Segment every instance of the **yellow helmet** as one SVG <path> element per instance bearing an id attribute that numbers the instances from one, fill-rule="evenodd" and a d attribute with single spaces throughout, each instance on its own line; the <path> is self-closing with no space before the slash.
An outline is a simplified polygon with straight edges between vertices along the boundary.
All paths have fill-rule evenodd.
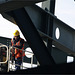
<path id="1" fill-rule="evenodd" d="M 18 30 L 14 30 L 16 31 L 12 34 L 15 36 L 19 36 L 20 34 Z"/>

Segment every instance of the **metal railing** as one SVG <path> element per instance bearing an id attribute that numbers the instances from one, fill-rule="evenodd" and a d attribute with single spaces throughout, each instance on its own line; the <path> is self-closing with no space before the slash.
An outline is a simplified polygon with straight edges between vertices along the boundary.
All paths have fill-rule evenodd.
<path id="1" fill-rule="evenodd" d="M 11 49 L 14 47 L 10 46 L 9 45 L 9 49 L 8 50 L 8 46 L 1 43 L 0 42 L 0 47 L 5 47 L 6 49 L 6 60 L 3 62 L 4 61 L 0 62 L 0 64 L 3 64 L 8 63 L 8 67 L 7 72 L 9 72 L 11 68 L 10 69 L 10 64 L 12 64 L 12 65 L 14 64 L 9 62 L 11 61 L 10 58 L 11 53 L 12 55 Z M 27 55 L 32 55 L 31 60 L 31 64 L 30 62 L 31 66 L 32 69 L 33 65 L 33 56 L 34 56 L 33 52 L 28 51 L 21 49 L 19 50 L 22 50 L 22 53 L 25 52 L 23 53 L 27 52 L 31 54 L 24 54 Z M 28 67 L 23 66 L 23 57 L 22 59 L 22 64 L 20 65 L 16 64 L 13 65 L 20 66 L 23 70 L 23 68 L 28 69 Z M 40 65 L 38 61 L 37 62 L 36 66 L 37 64 L 37 66 Z M 15 47 L 14 48 L 18 49 L 20 49 Z M 12 68 L 12 70 L 13 70 L 13 69 Z"/>
<path id="2" fill-rule="evenodd" d="M 22 53 L 24 52 L 24 53 L 27 52 L 32 54 L 25 54 L 25 55 L 32 55 L 32 57 L 31 57 L 31 67 L 33 67 L 33 56 L 34 56 L 33 52 L 28 51 L 21 49 L 20 50 L 22 50 Z M 9 61 L 9 64 L 10 64 L 10 54 L 12 54 L 12 52 L 10 52 L 12 48 L 16 48 L 16 49 L 19 49 L 19 48 L 13 47 L 11 46 L 9 47 L 9 58 L 8 61 Z M 22 58 L 22 64 L 21 65 L 15 64 L 14 65 L 22 67 L 22 69 L 25 68 L 27 69 L 28 67 L 23 66 L 23 58 Z M 39 62 L 37 61 L 37 65 L 39 65 Z M 8 71 L 10 70 L 10 67 Z M 11 64 L 13 64 L 12 62 Z M 9 65 L 10 66 L 10 65 Z"/>

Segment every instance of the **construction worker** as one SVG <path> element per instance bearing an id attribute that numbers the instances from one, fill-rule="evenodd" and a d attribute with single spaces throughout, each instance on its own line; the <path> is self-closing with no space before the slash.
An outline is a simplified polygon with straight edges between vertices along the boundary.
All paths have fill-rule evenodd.
<path id="1" fill-rule="evenodd" d="M 14 34 L 13 32 L 14 37 L 11 41 L 11 46 L 13 47 L 12 52 L 12 56 L 15 57 L 15 64 L 21 65 L 22 61 L 22 57 L 25 56 L 24 50 L 23 52 L 22 49 L 24 49 L 24 45 L 25 43 L 24 38 L 23 40 L 20 36 L 20 34 L 18 30 L 15 30 Z M 20 66 L 16 66 L 16 70 L 19 70 L 20 68 Z"/>

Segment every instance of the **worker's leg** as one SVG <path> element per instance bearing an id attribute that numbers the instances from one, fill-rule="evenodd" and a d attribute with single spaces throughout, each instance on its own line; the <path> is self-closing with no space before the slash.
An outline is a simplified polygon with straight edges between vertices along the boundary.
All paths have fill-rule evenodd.
<path id="1" fill-rule="evenodd" d="M 17 58 L 15 62 L 15 64 L 21 65 L 22 63 L 22 59 L 21 58 Z M 20 68 L 21 67 L 16 65 L 16 70 L 19 70 Z"/>

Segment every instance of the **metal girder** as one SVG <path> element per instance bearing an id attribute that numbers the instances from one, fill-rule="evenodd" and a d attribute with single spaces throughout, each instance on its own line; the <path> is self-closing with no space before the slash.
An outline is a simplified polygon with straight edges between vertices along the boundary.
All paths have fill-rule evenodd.
<path id="1" fill-rule="evenodd" d="M 55 16 L 51 13 L 44 10 L 36 6 L 34 6 L 28 7 L 30 6 L 26 7 L 25 8 L 31 19 L 33 23 L 36 27 L 38 30 L 42 31 L 42 32 L 47 34 L 47 31 L 46 18 L 47 20 L 46 15 L 53 17 L 53 37 L 52 35 L 53 40 L 55 40 L 59 43 L 61 43 L 57 46 L 63 45 L 64 47 L 63 48 L 65 47 L 69 49 L 68 53 L 69 52 L 70 55 L 71 53 L 74 54 L 75 50 L 75 30 L 60 20 Z M 60 35 L 58 40 L 56 37 L 56 33 L 55 35 L 56 31 L 56 28 L 59 28 L 59 31 Z M 33 13 L 34 15 L 34 17 L 30 14 Z M 60 48 L 64 51 L 66 51 L 64 49 Z M 68 39 L 67 37 L 68 35 Z"/>
<path id="2" fill-rule="evenodd" d="M 28 5 L 32 5 L 39 2 L 44 1 L 46 0 L 0 0 L 0 13 L 9 11 L 14 10 L 20 8 L 21 8 Z"/>
<path id="3" fill-rule="evenodd" d="M 53 39 L 54 39 L 60 43 L 61 44 L 65 46 L 74 52 L 75 52 L 75 30 L 64 23 L 59 20 L 55 18 L 54 20 L 53 33 Z M 59 32 L 57 32 L 61 35 L 59 35 L 59 39 L 56 38 L 56 33 L 55 35 L 57 27 L 59 30 Z"/>
<path id="4" fill-rule="evenodd" d="M 49 53 L 44 43 L 41 38 L 34 25 L 28 15 L 24 8 L 20 9 L 18 9 L 12 12 L 13 16 L 13 17 L 15 20 L 17 24 L 21 30 L 23 34 L 28 42 L 33 51 L 33 52 L 35 55 L 41 66 L 42 65 L 50 65 L 54 64 L 54 60 L 53 59 Z"/>
<path id="5" fill-rule="evenodd" d="M 56 46 L 55 47 L 55 48 L 59 48 L 57 49 L 61 51 L 62 49 L 62 51 L 67 53 L 67 54 L 75 56 L 75 52 L 71 49 L 70 49 L 64 45 L 60 43 L 56 40 L 52 39 L 51 37 L 46 34 L 42 33 L 44 32 L 39 31 L 39 34 L 42 36 L 40 37 L 49 38 L 47 39 L 52 41 L 52 45 Z"/>
<path id="6" fill-rule="evenodd" d="M 53 17 L 47 14 L 47 28 L 48 26 L 47 31 L 47 36 L 48 34 L 51 38 L 53 34 Z M 50 2 L 49 11 L 46 11 L 51 13 L 54 14 L 55 8 L 55 0 L 50 0 Z M 50 53 L 51 53 L 52 43 L 53 42 L 47 39 L 47 47 Z"/>
<path id="7" fill-rule="evenodd" d="M 67 62 L 67 58 L 68 54 L 67 53 L 63 51 L 58 48 L 54 47 L 52 47 L 51 54 L 56 64 L 68 63 Z"/>

